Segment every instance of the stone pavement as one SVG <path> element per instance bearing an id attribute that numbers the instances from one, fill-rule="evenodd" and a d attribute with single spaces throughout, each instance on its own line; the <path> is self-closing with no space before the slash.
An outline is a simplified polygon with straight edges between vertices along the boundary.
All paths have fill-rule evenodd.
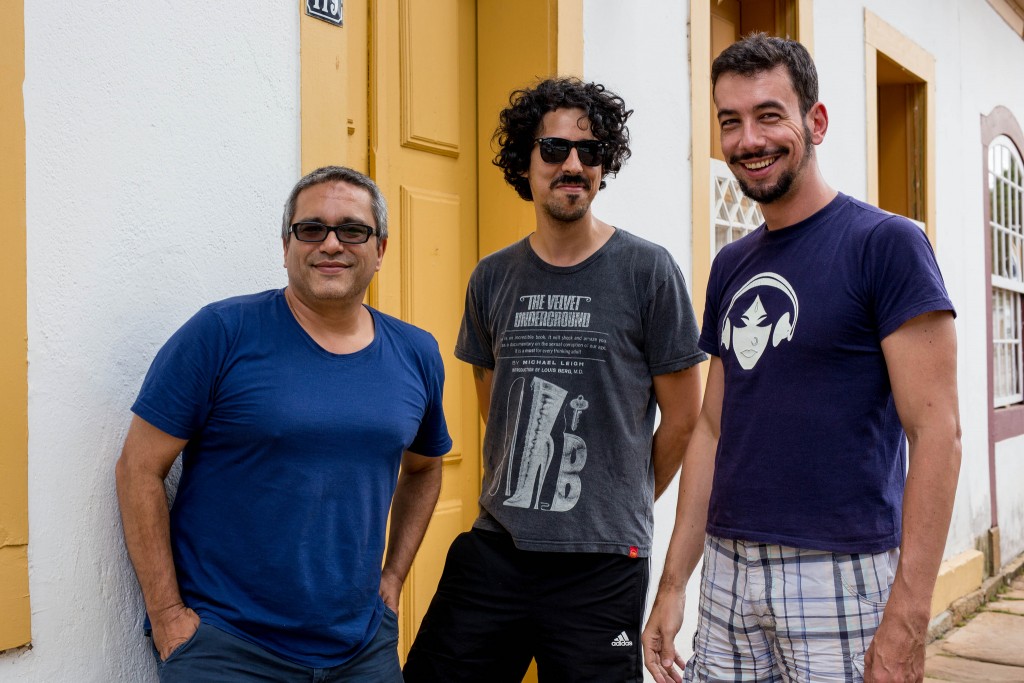
<path id="1" fill-rule="evenodd" d="M 1024 683 L 1024 578 L 1018 577 L 998 593 L 978 611 L 928 646 L 925 671 L 925 683 L 955 682 L 960 683 Z"/>

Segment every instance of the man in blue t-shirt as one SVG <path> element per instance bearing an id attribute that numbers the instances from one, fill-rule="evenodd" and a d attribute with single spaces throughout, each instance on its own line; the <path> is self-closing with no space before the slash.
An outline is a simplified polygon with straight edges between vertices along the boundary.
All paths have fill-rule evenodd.
<path id="1" fill-rule="evenodd" d="M 362 304 L 368 285 L 381 265 L 387 242 L 386 203 L 374 181 L 346 167 L 323 167 L 297 182 L 285 205 L 282 237 L 288 287 L 208 304 L 174 334 L 156 356 L 139 394 L 116 474 L 126 544 L 143 593 L 161 682 L 357 680 L 375 683 L 400 683 L 397 611 L 401 589 L 436 503 L 441 483 L 441 457 L 452 448 L 442 409 L 443 364 L 432 335 Z M 182 456 L 181 478 L 170 510 L 163 483 L 179 452 Z M 392 515 L 385 558 L 385 536 L 389 510 Z"/>
<path id="2" fill-rule="evenodd" d="M 642 638 L 647 668 L 657 681 L 762 680 L 864 681 L 921 680 L 931 597 L 948 530 L 960 459 L 954 313 L 929 242 L 917 225 L 835 191 L 823 180 L 813 148 L 824 140 L 829 117 L 818 97 L 816 68 L 805 48 L 793 41 L 754 34 L 727 48 L 713 63 L 712 82 L 724 156 L 745 194 L 760 203 L 766 224 L 722 250 L 711 267 L 700 347 L 712 356 L 701 415 L 685 456 L 676 523 L 657 597 Z M 703 571 L 693 657 L 685 665 L 672 642 L 681 627 L 686 583 L 703 554 Z"/>

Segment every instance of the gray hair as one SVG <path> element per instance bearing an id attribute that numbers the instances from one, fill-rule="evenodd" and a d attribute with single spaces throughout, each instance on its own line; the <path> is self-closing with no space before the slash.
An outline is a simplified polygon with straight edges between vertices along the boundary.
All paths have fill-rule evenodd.
<path id="1" fill-rule="evenodd" d="M 323 166 L 305 175 L 293 187 L 285 204 L 282 225 L 282 238 L 288 240 L 291 224 L 294 217 L 298 195 L 304 190 L 312 186 L 325 183 L 342 182 L 367 190 L 371 199 L 371 208 L 379 240 L 388 239 L 386 201 L 376 183 L 369 177 L 350 168 L 339 166 Z"/>

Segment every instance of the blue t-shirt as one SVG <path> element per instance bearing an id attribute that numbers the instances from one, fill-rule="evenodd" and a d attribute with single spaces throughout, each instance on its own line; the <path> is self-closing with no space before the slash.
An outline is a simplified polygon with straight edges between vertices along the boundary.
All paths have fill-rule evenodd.
<path id="1" fill-rule="evenodd" d="M 896 412 L 881 341 L 908 320 L 929 311 L 953 310 L 929 242 L 921 230 L 909 221 L 841 194 L 812 217 L 782 230 L 768 231 L 764 226 L 720 251 L 711 269 L 700 348 L 722 358 L 725 390 L 707 532 L 715 536 L 838 552 L 878 552 L 899 546 L 906 455 L 904 433 Z"/>
<path id="2" fill-rule="evenodd" d="M 452 447 L 442 411 L 443 366 L 436 341 L 426 332 L 370 308 L 376 330 L 373 342 L 359 352 L 338 355 L 323 350 L 296 322 L 280 289 L 209 304 L 178 330 L 156 356 L 132 410 L 149 423 L 175 437 L 187 439 L 180 482 L 171 513 L 172 550 L 183 601 L 207 622 L 297 663 L 312 667 L 334 666 L 351 659 L 376 633 L 384 611 L 378 592 L 388 513 L 404 450 L 439 457 Z"/>

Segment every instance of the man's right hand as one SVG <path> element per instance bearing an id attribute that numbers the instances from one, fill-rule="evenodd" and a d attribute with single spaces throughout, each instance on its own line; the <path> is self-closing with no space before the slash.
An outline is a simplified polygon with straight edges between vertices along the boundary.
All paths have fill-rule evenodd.
<path id="1" fill-rule="evenodd" d="M 646 625 L 641 637 L 645 665 L 657 683 L 682 682 L 682 671 L 685 665 L 685 659 L 675 650 L 674 639 L 682 625 L 685 600 L 685 590 L 680 591 L 659 589 Z"/>
<path id="2" fill-rule="evenodd" d="M 162 611 L 157 615 L 150 615 L 154 645 L 158 651 L 161 661 L 165 661 L 175 650 L 189 640 L 197 632 L 200 622 L 200 617 L 191 609 L 180 603 Z"/>

